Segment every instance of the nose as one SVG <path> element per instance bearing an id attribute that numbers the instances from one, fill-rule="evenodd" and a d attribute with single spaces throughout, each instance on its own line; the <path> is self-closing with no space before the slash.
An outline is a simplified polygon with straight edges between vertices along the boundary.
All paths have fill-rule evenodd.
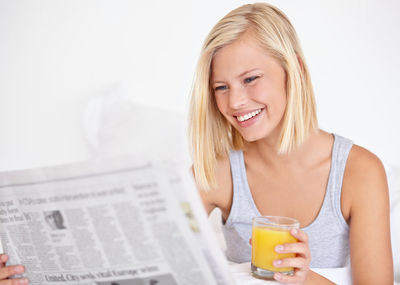
<path id="1" fill-rule="evenodd" d="M 248 100 L 248 99 L 247 95 L 245 91 L 241 86 L 237 86 L 235 87 L 231 86 L 229 96 L 229 107 L 232 109 L 239 109 L 245 106 Z"/>

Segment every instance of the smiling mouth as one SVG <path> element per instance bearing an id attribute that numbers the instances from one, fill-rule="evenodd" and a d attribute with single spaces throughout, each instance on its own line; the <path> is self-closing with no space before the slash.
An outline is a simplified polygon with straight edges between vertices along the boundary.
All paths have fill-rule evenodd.
<path id="1" fill-rule="evenodd" d="M 252 112 L 249 112 L 249 113 L 242 116 L 235 116 L 236 118 L 239 122 L 243 122 L 248 120 L 258 115 L 262 110 L 263 109 L 258 109 Z"/>

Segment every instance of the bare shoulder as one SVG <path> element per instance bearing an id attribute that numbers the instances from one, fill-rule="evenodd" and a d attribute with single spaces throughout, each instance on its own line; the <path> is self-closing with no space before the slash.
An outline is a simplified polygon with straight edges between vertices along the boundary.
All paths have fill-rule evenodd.
<path id="1" fill-rule="evenodd" d="M 349 154 L 346 166 L 343 182 L 343 195 L 348 198 L 352 206 L 359 204 L 367 206 L 363 203 L 367 201 L 371 202 L 377 198 L 385 198 L 387 194 L 387 181 L 384 167 L 380 159 L 375 154 L 360 146 L 354 144 Z"/>
<path id="2" fill-rule="evenodd" d="M 232 182 L 230 164 L 228 155 L 218 160 L 216 166 L 215 175 L 217 182 L 217 187 L 208 191 L 200 189 L 199 192 L 207 211 L 209 213 L 216 207 L 220 208 L 223 212 L 227 207 L 230 209 L 233 194 L 232 193 Z"/>
<path id="3" fill-rule="evenodd" d="M 385 171 L 382 163 L 378 157 L 364 148 L 354 145 L 349 154 L 343 179 L 342 196 L 342 207 L 343 213 L 350 225 L 350 250 L 353 284 L 393 284 L 393 267 L 391 246 L 390 239 L 390 213 L 389 198 L 387 182 Z"/>
<path id="4" fill-rule="evenodd" d="M 350 151 L 346 166 L 346 172 L 347 176 L 353 180 L 360 182 L 366 181 L 371 182 L 375 180 L 386 181 L 386 176 L 384 167 L 380 159 L 376 155 L 364 148 L 355 144 Z"/>

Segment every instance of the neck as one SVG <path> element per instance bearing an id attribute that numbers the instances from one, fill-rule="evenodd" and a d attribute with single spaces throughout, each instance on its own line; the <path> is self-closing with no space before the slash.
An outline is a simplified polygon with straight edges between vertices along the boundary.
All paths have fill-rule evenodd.
<path id="1" fill-rule="evenodd" d="M 321 130 L 317 129 L 312 131 L 301 145 L 297 146 L 288 153 L 278 154 L 277 149 L 279 136 L 276 136 L 267 138 L 253 142 L 249 142 L 245 144 L 245 153 L 253 159 L 259 160 L 260 163 L 268 164 L 274 167 L 280 168 L 282 166 L 287 167 L 291 165 L 298 167 L 298 166 L 305 167 L 314 163 L 316 157 L 320 156 L 320 150 L 325 151 L 319 146 L 327 144 L 327 140 L 333 139 L 331 135 Z"/>

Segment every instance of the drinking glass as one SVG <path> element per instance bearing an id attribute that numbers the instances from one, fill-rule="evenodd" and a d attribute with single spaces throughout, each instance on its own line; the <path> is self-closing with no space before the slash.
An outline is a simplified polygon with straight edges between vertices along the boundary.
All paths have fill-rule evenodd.
<path id="1" fill-rule="evenodd" d="M 298 240 L 290 234 L 290 229 L 299 228 L 299 223 L 296 219 L 280 216 L 261 216 L 253 218 L 252 229 L 252 246 L 251 269 L 253 276 L 264 279 L 273 280 L 273 276 L 276 271 L 288 275 L 293 275 L 294 269 L 291 267 L 278 268 L 273 265 L 273 261 L 277 259 L 281 259 L 295 257 L 295 253 L 277 253 L 275 250 L 275 246 L 287 243 L 294 243 Z"/>

